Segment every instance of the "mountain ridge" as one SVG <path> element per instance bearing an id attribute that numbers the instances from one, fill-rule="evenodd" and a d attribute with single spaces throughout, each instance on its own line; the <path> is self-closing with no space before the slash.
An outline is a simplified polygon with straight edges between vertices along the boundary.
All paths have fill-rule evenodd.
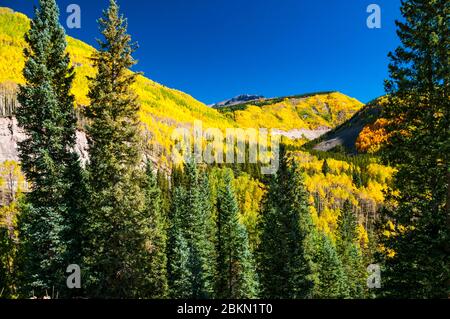
<path id="1" fill-rule="evenodd" d="M 240 126 L 247 127 L 255 126 L 258 127 L 270 127 L 287 131 L 297 129 L 317 129 L 326 128 L 330 129 L 345 122 L 355 113 L 363 107 L 363 103 L 355 99 L 336 91 L 325 91 L 288 96 L 264 99 L 265 100 L 252 101 L 219 108 L 219 111 L 236 121 Z"/>
<path id="2" fill-rule="evenodd" d="M 265 97 L 261 95 L 245 94 L 241 94 L 230 99 L 210 105 L 211 107 L 215 108 L 219 108 L 227 106 L 231 106 L 239 104 L 246 103 L 258 100 L 262 100 L 266 99 Z"/>

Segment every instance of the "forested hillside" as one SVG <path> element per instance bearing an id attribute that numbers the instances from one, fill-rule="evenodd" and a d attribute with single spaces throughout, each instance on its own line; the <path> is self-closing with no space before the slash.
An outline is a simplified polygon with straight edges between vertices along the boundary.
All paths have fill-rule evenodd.
<path id="1" fill-rule="evenodd" d="M 233 127 L 272 128 L 284 130 L 301 129 L 315 129 L 321 127 L 330 128 L 342 123 L 361 107 L 361 103 L 340 93 L 313 94 L 288 98 L 270 99 L 265 102 L 263 106 L 250 105 L 241 111 L 242 106 L 237 106 L 236 110 L 227 108 L 219 111 L 209 107 L 180 91 L 165 87 L 143 76 L 138 76 L 134 88 L 139 97 L 140 105 L 140 118 L 150 133 L 148 140 L 151 154 L 160 158 L 162 164 L 170 165 L 169 154 L 174 142 L 170 139 L 173 129 L 180 126 L 190 128 L 195 120 L 201 120 L 204 128 L 215 128 L 224 129 Z M 29 20 L 25 15 L 15 12 L 8 8 L 0 8 L 0 41 L 2 45 L 0 49 L 0 86 L 9 90 L 14 90 L 17 84 L 24 84 L 22 71 L 25 61 L 22 53 L 25 43 L 23 36 L 29 27 Z M 67 36 L 67 49 L 76 72 L 71 92 L 75 95 L 75 108 L 82 108 L 89 105 L 87 77 L 95 73 L 90 57 L 94 53 L 95 49 L 83 42 Z"/>
<path id="2" fill-rule="evenodd" d="M 362 103 L 339 92 L 317 92 L 295 96 L 267 99 L 229 106 L 219 108 L 219 110 L 237 122 L 240 127 L 275 128 L 287 131 L 295 129 L 316 129 L 321 127 L 332 128 L 343 123 L 362 107 Z"/>
<path id="3" fill-rule="evenodd" d="M 99 50 L 66 35 L 60 23 L 56 0 L 41 0 L 32 20 L 7 8 L 0 8 L 0 80 L 4 118 L 15 118 L 24 135 L 17 143 L 18 161 L 0 162 L 0 298 L 225 299 L 272 298 L 276 299 L 423 298 L 446 298 L 450 296 L 449 241 L 449 113 L 448 70 L 442 67 L 448 59 L 448 45 L 448 0 L 404 1 L 401 12 L 408 20 L 400 25 L 402 46 L 390 55 L 390 80 L 386 82 L 387 95 L 366 105 L 337 91 L 258 100 L 213 109 L 180 91 L 170 89 L 129 70 L 138 63 L 133 57 L 135 48 L 116 0 L 111 0 L 100 20 Z M 263 173 L 263 162 L 250 163 L 251 149 L 245 140 L 241 161 L 207 163 L 194 150 L 183 163 L 172 161 L 173 131 L 179 127 L 191 130 L 196 119 L 206 128 L 276 129 L 286 131 L 279 145 L 272 144 L 267 154 L 277 168 L 269 174 Z M 77 136 L 81 130 L 86 137 L 88 160 L 82 161 L 76 150 Z M 317 140 L 306 144 L 305 132 L 331 130 Z M 206 133 L 200 143 L 200 155 L 219 152 L 208 148 Z M 421 31 L 423 17 L 431 30 Z M 219 151 L 226 147 L 223 135 L 219 141 Z M 8 136 L 14 135 L 13 127 L 7 127 Z M 232 149 L 239 147 L 239 141 L 233 141 Z"/>
<path id="4" fill-rule="evenodd" d="M 142 122 L 145 123 L 151 135 L 149 142 L 152 147 L 152 151 L 167 165 L 169 161 L 168 153 L 173 144 L 170 137 L 174 128 L 180 125 L 190 127 L 195 120 L 202 120 L 204 127 L 216 127 L 221 128 L 234 127 L 235 123 L 224 116 L 214 109 L 210 108 L 183 92 L 165 87 L 143 76 L 138 76 L 134 88 L 140 99 L 141 106 L 139 115 Z M 24 80 L 22 72 L 25 60 L 23 54 L 25 43 L 23 36 L 29 27 L 29 19 L 25 15 L 15 12 L 8 8 L 0 8 L 0 57 L 0 85 L 11 88 L 18 84 L 23 84 Z M 95 49 L 81 41 L 67 36 L 68 45 L 67 50 L 70 55 L 72 64 L 75 68 L 76 73 L 71 92 L 75 95 L 75 107 L 83 107 L 89 105 L 88 92 L 88 84 L 87 77 L 96 73 L 89 58 L 94 53 Z"/>

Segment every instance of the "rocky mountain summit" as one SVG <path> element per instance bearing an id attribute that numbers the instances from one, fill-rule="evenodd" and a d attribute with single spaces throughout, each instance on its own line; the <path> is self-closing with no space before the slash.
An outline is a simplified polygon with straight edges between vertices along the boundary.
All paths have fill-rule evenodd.
<path id="1" fill-rule="evenodd" d="M 242 94 L 231 99 L 220 102 L 213 105 L 211 106 L 214 108 L 218 108 L 222 107 L 235 105 L 247 102 L 261 100 L 265 99 L 265 97 L 260 95 Z"/>

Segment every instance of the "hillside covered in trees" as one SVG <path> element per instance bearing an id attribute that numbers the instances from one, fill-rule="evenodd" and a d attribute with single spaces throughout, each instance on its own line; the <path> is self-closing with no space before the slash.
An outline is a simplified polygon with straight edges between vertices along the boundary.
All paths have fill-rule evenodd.
<path id="1" fill-rule="evenodd" d="M 195 120 L 201 121 L 204 128 L 218 128 L 222 129 L 236 127 L 273 128 L 288 131 L 292 129 L 315 129 L 319 127 L 331 128 L 342 123 L 361 107 L 361 103 L 340 93 L 322 94 L 311 94 L 306 98 L 286 99 L 261 108 L 252 106 L 250 110 L 234 112 L 234 115 L 225 114 L 207 106 L 183 92 L 165 87 L 139 74 L 133 87 L 139 97 L 140 106 L 139 117 L 149 134 L 149 152 L 158 157 L 163 164 L 170 165 L 170 151 L 173 146 L 171 135 L 174 128 L 182 126 L 191 129 Z M 25 80 L 22 71 L 25 61 L 22 52 L 25 45 L 24 35 L 29 27 L 29 18 L 8 8 L 0 8 L 0 40 L 2 44 L 0 51 L 0 95 L 3 89 L 7 92 L 15 91 L 17 84 L 23 84 Z M 95 50 L 92 46 L 71 37 L 67 37 L 67 52 L 76 71 L 71 91 L 75 98 L 75 108 L 81 109 L 89 105 L 87 76 L 96 72 L 90 59 Z M 272 113 L 267 111 L 272 108 Z"/>
<path id="2" fill-rule="evenodd" d="M 449 167 L 449 73 L 444 66 L 449 53 L 448 0 L 405 1 L 401 11 L 408 19 L 406 24 L 399 24 L 402 46 L 391 54 L 390 79 L 386 84 L 387 96 L 367 105 L 338 92 L 324 92 L 255 101 L 214 109 L 182 92 L 165 87 L 129 70 L 136 64 L 133 55 L 135 48 L 117 2 L 112 0 L 99 21 L 101 36 L 98 50 L 78 40 L 68 37 L 60 24 L 58 6 L 54 0 L 41 0 L 32 20 L 7 8 L 0 8 L 0 84 L 4 91 L 4 105 L 12 105 L 3 116 L 16 118 L 26 137 L 18 142 L 19 161 L 0 162 L 0 298 L 69 298 L 238 299 L 272 298 L 281 299 L 320 298 L 445 298 L 449 296 Z M 270 155 L 278 158 L 278 169 L 274 175 L 263 174 L 260 163 L 221 163 L 205 164 L 192 155 L 183 163 L 172 163 L 173 131 L 180 126 L 192 131 L 195 120 L 202 121 L 203 126 L 224 131 L 228 128 L 261 128 L 301 132 L 324 129 L 331 131 L 309 145 L 304 135 L 284 135 L 278 150 L 272 146 Z M 74 150 L 80 130 L 87 138 L 89 159 L 84 163 Z M 68 265 L 79 267 L 82 279 L 69 282 Z M 371 285 L 372 268 L 381 269 L 382 286 Z M 425 43 L 415 32 L 429 32 L 432 43 Z M 417 25 L 427 22 L 427 30 L 418 31 Z"/>

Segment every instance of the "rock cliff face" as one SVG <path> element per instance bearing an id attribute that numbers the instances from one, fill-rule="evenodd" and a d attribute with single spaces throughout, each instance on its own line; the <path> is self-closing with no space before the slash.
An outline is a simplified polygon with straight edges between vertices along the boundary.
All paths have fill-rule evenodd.
<path id="1" fill-rule="evenodd" d="M 4 161 L 9 160 L 19 161 L 18 152 L 18 142 L 23 141 L 26 137 L 25 133 L 18 125 L 17 120 L 13 117 L 0 117 L 0 162 Z M 77 139 L 76 143 L 75 150 L 78 153 L 83 164 L 87 162 L 88 156 L 88 145 L 87 141 L 86 136 L 83 132 L 77 131 L 76 135 Z"/>
<path id="2" fill-rule="evenodd" d="M 18 142 L 23 141 L 26 137 L 26 133 L 19 127 L 15 117 L 0 117 L 0 163 L 10 160 L 20 162 L 18 150 Z M 76 131 L 76 139 L 75 152 L 79 155 L 82 166 L 85 166 L 89 158 L 88 149 L 88 141 L 85 133 L 81 131 Z M 143 167 L 149 161 L 150 161 L 155 172 L 159 169 L 165 172 L 170 177 L 170 170 L 167 166 L 161 165 L 158 157 L 148 150 L 144 152 L 143 163 Z"/>
<path id="3" fill-rule="evenodd" d="M 25 138 L 24 132 L 17 126 L 17 122 L 15 118 L 0 118 L 0 162 L 8 160 L 18 161 L 17 143 Z"/>
<path id="4" fill-rule="evenodd" d="M 16 119 L 13 115 L 16 109 L 19 105 L 16 96 L 17 87 L 13 84 L 8 86 L 2 83 L 0 86 L 0 163 L 9 160 L 11 160 L 19 162 L 18 146 L 18 142 L 23 141 L 26 137 L 25 132 L 19 127 Z M 80 131 L 76 131 L 76 140 L 75 151 L 79 154 L 81 162 L 85 164 L 88 159 L 88 145 L 86 135 Z"/>

